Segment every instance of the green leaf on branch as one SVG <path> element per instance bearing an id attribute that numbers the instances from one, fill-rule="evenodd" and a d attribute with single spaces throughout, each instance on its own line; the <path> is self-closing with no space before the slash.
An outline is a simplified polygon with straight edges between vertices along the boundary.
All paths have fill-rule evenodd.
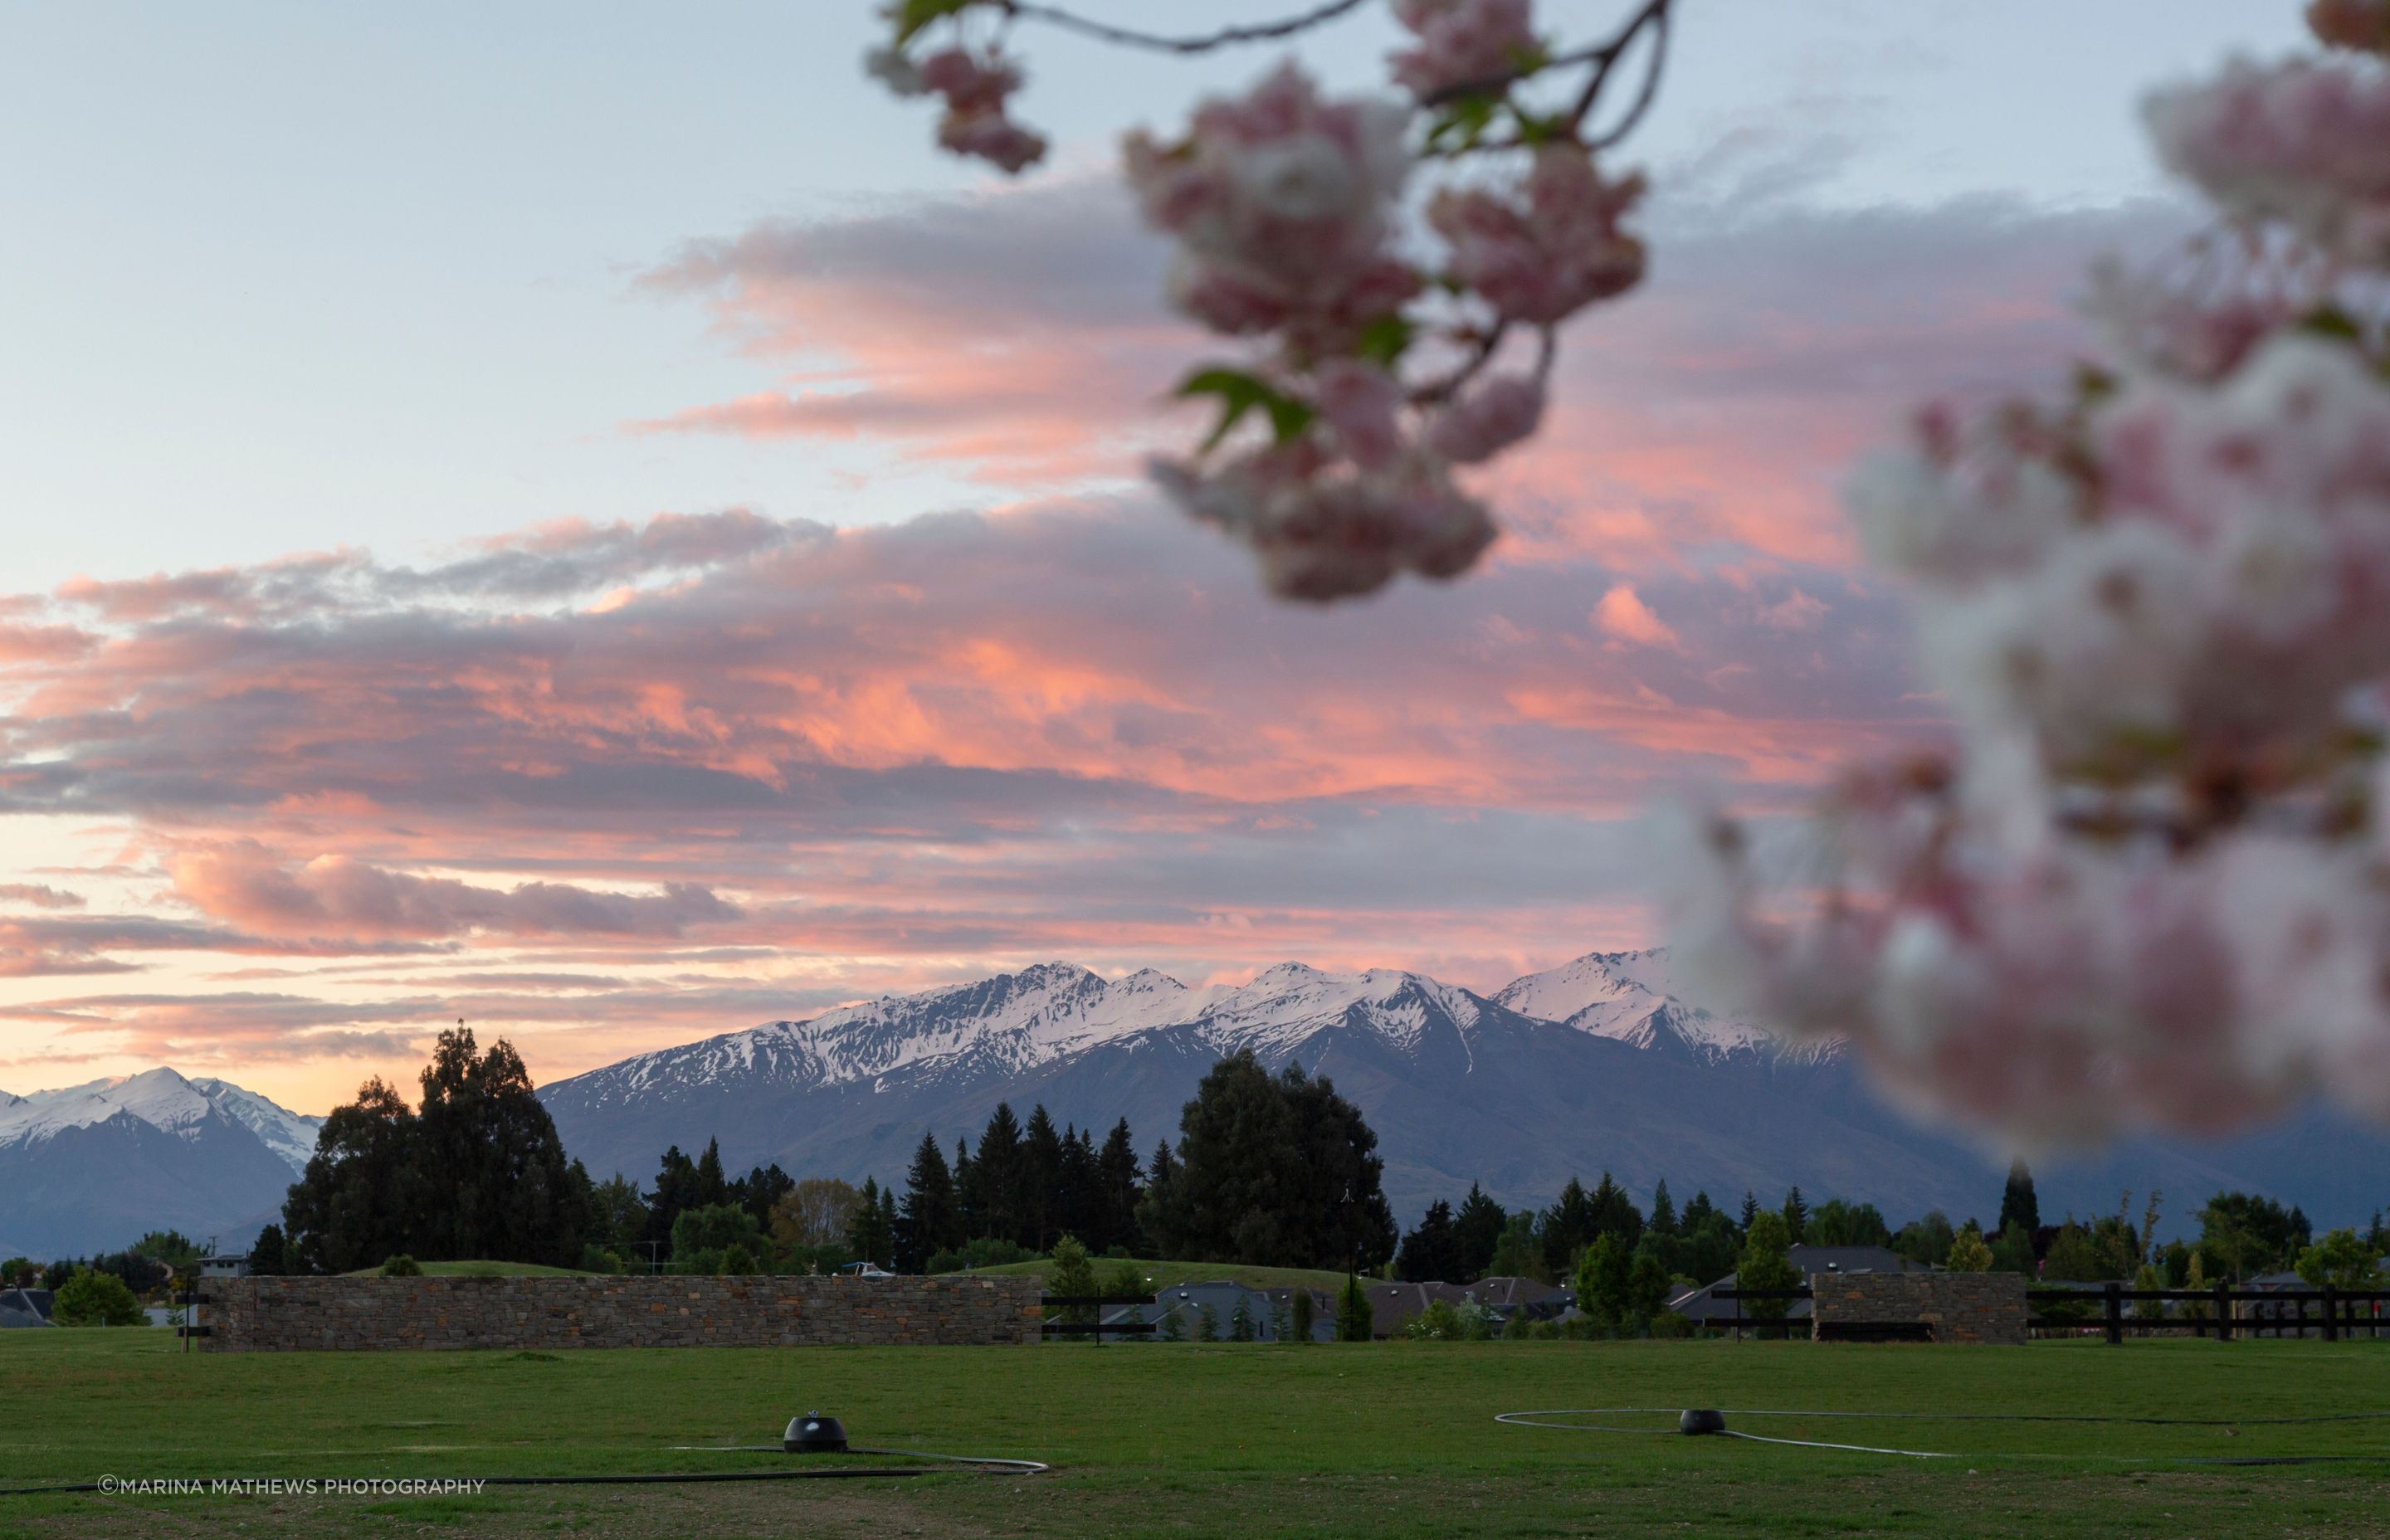
<path id="1" fill-rule="evenodd" d="M 942 18 L 958 13 L 979 0 L 901 0 L 896 14 L 896 41 L 901 45 L 909 41 L 931 23 Z"/>
<path id="2" fill-rule="evenodd" d="M 1475 147 L 1491 124 L 1500 98 L 1491 95 L 1474 94 L 1456 98 L 1440 112 L 1429 127 L 1425 147 L 1433 151 L 1460 151 Z"/>
<path id="3" fill-rule="evenodd" d="M 2363 329 L 2355 316 L 2339 305 L 2327 302 L 2301 316 L 2297 324 L 2300 329 L 2315 335 L 2347 341 L 2362 340 Z"/>
<path id="4" fill-rule="evenodd" d="M 1219 397 L 1221 417 L 1200 449 L 1206 454 L 1220 443 L 1252 410 L 1261 408 L 1271 422 L 1276 441 L 1282 443 L 1299 436 L 1315 417 L 1313 407 L 1285 395 L 1262 379 L 1240 371 L 1217 367 L 1199 370 L 1181 382 L 1176 392 L 1181 399 L 1211 394 Z"/>
<path id="5" fill-rule="evenodd" d="M 1398 314 L 1389 314 L 1369 323 L 1361 330 L 1357 350 L 1359 356 L 1390 370 L 1412 343 L 1416 328 L 1408 319 Z"/>

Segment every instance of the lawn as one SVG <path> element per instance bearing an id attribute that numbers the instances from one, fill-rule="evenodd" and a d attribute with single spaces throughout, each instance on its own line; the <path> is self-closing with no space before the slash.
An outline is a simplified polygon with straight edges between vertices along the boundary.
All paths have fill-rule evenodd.
<path id="1" fill-rule="evenodd" d="M 1142 1287 L 1146 1294 L 1192 1282 L 1229 1281 L 1258 1290 L 1307 1285 L 1333 1296 L 1345 1285 L 1346 1274 L 1328 1271 L 1213 1263 L 1169 1262 L 1146 1259 L 1126 1259 L 1126 1264 L 1137 1268 L 1145 1281 Z M 1055 1264 L 1049 1257 L 971 1270 L 969 1276 L 1049 1276 Z M 1124 1264 L 1122 1258 L 1094 1258 L 1090 1260 L 1099 1286 L 1105 1286 L 1113 1272 Z"/>
<path id="2" fill-rule="evenodd" d="M 517 1489 L 462 1498 L 0 1497 L 0 1536 L 677 1534 L 1363 1536 L 1741 1535 L 2377 1536 L 2390 1509 L 2390 1421 L 2265 1427 L 2256 1418 L 2390 1408 L 2390 1343 L 2046 1342 L 2021 1349 L 1705 1342 L 1249 1345 L 240 1355 L 179 1354 L 162 1331 L 56 1331 L 0 1334 L 0 1482 L 125 1476 L 420 1476 L 784 1468 L 791 1457 L 674 1453 L 670 1445 L 769 1442 L 790 1413 L 818 1407 L 842 1416 L 855 1443 L 1045 1459 L 1053 1474 L 732 1485 Z M 1497 1425 L 1495 1412 L 1548 1406 L 1685 1406 L 2233 1417 L 2234 1429 L 2035 1422 L 1847 1422 L 1728 1417 L 1731 1425 L 1784 1436 L 1949 1451 L 1960 1458 L 1930 1461 L 1673 1436 L 1641 1437 Z M 2178 1463 L 2181 1457 L 2369 1456 L 2345 1464 L 2229 1467 Z"/>
<path id="3" fill-rule="evenodd" d="M 532 1264 L 483 1261 L 442 1262 L 426 1261 L 418 1264 L 422 1275 L 431 1277 L 505 1277 L 517 1276 L 568 1277 L 590 1276 L 577 1270 Z M 377 1265 L 353 1271 L 346 1277 L 379 1276 L 381 1267 Z"/>

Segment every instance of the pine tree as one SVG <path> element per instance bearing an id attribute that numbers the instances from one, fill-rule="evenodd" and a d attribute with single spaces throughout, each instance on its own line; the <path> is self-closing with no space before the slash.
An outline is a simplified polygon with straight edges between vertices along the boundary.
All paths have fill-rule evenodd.
<path id="1" fill-rule="evenodd" d="M 1651 1209 L 1646 1226 L 1651 1232 L 1664 1236 L 1673 1236 L 1678 1233 L 1678 1219 L 1665 1179 L 1662 1177 L 1655 1186 Z"/>
<path id="2" fill-rule="evenodd" d="M 2019 1229 L 2030 1238 L 2041 1226 L 2034 1179 L 2024 1161 L 2019 1157 L 2013 1161 L 2004 1189 L 1997 1233 L 2004 1234 Z"/>
<path id="3" fill-rule="evenodd" d="M 1469 1194 L 1455 1214 L 1453 1225 L 1454 1242 L 1461 1281 L 1473 1281 L 1487 1275 L 1508 1216 L 1501 1205 L 1484 1194 L 1474 1181 Z"/>
<path id="4" fill-rule="evenodd" d="M 1020 1208 L 1022 1167 L 1021 1130 L 1009 1103 L 999 1103 L 982 1134 L 972 1159 L 980 1190 L 980 1212 L 976 1217 L 975 1234 L 988 1238 L 1017 1239 L 1022 1227 Z"/>
<path id="5" fill-rule="evenodd" d="M 1337 1312 L 1336 1339 L 1341 1341 L 1370 1341 L 1374 1335 L 1374 1315 L 1365 1290 L 1356 1277 L 1349 1277 L 1341 1294 Z"/>
<path id="6" fill-rule="evenodd" d="M 718 1139 L 710 1138 L 704 1153 L 696 1163 L 694 1180 L 689 1197 L 689 1206 L 701 1207 L 716 1206 L 730 1201 L 731 1195 L 718 1145 Z"/>
<path id="7" fill-rule="evenodd" d="M 1059 1231 L 1058 1201 L 1064 1178 L 1062 1140 L 1042 1104 L 1037 1104 L 1024 1128 L 1018 1190 L 1019 1225 L 1013 1238 L 1033 1251 L 1045 1252 Z"/>
<path id="8" fill-rule="evenodd" d="M 1430 1205 L 1419 1226 L 1404 1238 L 1395 1260 L 1395 1277 L 1413 1282 L 1458 1281 L 1460 1273 L 1450 1204 L 1439 1199 Z"/>
<path id="9" fill-rule="evenodd" d="M 1219 1338 L 1218 1322 L 1215 1308 L 1206 1302 L 1199 1310 L 1194 1327 L 1193 1341 L 1206 1343 L 1217 1341 Z"/>
<path id="10" fill-rule="evenodd" d="M 882 1266 L 893 1266 L 893 1227 L 887 1200 L 875 1178 L 867 1177 L 850 1223 L 846 1238 L 847 1248 L 856 1259 Z"/>
<path id="11" fill-rule="evenodd" d="M 1796 1184 L 1788 1190 L 1781 1212 L 1792 1244 L 1803 1244 L 1807 1226 L 1808 1212 L 1799 1187 Z"/>
<path id="12" fill-rule="evenodd" d="M 1747 1188 L 1741 1207 L 1737 1227 L 1746 1238 L 1760 1209 L 1753 1191 Z"/>
<path id="13" fill-rule="evenodd" d="M 1253 1342 L 1256 1339 L 1255 1322 L 1246 1302 L 1240 1298 L 1231 1314 L 1227 1340 L 1233 1342 Z"/>
<path id="14" fill-rule="evenodd" d="M 1548 1277 L 1562 1277 L 1572 1272 L 1580 1251 L 1593 1240 L 1600 1229 L 1590 1196 L 1574 1174 L 1552 1207 L 1544 1212 L 1540 1233 Z"/>
<path id="15" fill-rule="evenodd" d="M 1666 1268 L 1653 1252 L 1638 1250 L 1632 1260 L 1625 1288 L 1628 1324 L 1639 1328 L 1645 1328 L 1666 1308 L 1672 1287 L 1672 1280 Z"/>
<path id="16" fill-rule="evenodd" d="M 1624 1323 L 1628 1308 L 1629 1254 L 1619 1235 L 1613 1231 L 1601 1234 L 1581 1253 L 1574 1279 L 1578 1309 L 1600 1327 L 1614 1328 Z"/>
<path id="17" fill-rule="evenodd" d="M 1639 1239 L 1644 1225 L 1643 1217 L 1626 1192 L 1605 1169 L 1588 1200 L 1596 1234 L 1614 1234 L 1619 1237 L 1623 1247 L 1630 1252 Z"/>
<path id="18" fill-rule="evenodd" d="M 959 1221 L 949 1167 L 933 1134 L 925 1133 L 908 1171 L 906 1186 L 895 1231 L 898 1271 L 916 1274 L 925 1271 L 930 1257 L 960 1242 Z"/>
<path id="19" fill-rule="evenodd" d="M 1309 1344 L 1313 1340 L 1316 1313 L 1315 1300 L 1310 1288 L 1298 1286 L 1293 1290 L 1291 1306 L 1291 1337 L 1292 1341 L 1301 1344 Z"/>
<path id="20" fill-rule="evenodd" d="M 1127 1120 L 1124 1117 L 1115 1123 L 1097 1158 L 1098 1210 L 1101 1214 L 1102 1251 L 1119 1247 L 1142 1256 L 1137 1224 L 1137 1210 L 1142 1172 L 1137 1158 Z"/>

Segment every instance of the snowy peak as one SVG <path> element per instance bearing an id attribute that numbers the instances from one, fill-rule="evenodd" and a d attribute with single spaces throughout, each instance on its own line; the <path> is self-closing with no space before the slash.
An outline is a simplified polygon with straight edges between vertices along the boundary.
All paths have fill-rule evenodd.
<path id="1" fill-rule="evenodd" d="M 0 1146 L 40 1143 L 71 1129 L 88 1128 L 120 1118 L 133 1119 L 168 1134 L 192 1141 L 210 1122 L 231 1122 L 253 1136 L 294 1172 L 302 1170 L 312 1152 L 322 1120 L 291 1113 L 265 1098 L 219 1080 L 190 1081 L 171 1068 L 161 1067 L 127 1077 L 112 1077 L 16 1097 L 0 1106 Z"/>
<path id="2" fill-rule="evenodd" d="M 1433 1033 L 1443 1029 L 1466 1037 L 1482 1017 L 1484 1003 L 1476 995 L 1420 975 L 1395 969 L 1370 969 L 1356 974 L 1332 974 L 1290 961 L 1269 969 L 1244 986 L 1219 994 L 1195 1019 L 1206 1036 L 1224 1051 L 1249 1046 L 1265 1053 L 1291 1046 L 1331 1026 L 1347 1025 L 1370 1031 L 1403 1048 L 1415 1051 Z"/>
<path id="3" fill-rule="evenodd" d="M 1792 1045 L 1748 1019 L 1720 1017 L 1677 997 L 1665 949 L 1590 954 L 1548 970 L 1518 979 L 1493 996 L 1495 1002 L 1520 1013 L 1648 1050 L 1680 1053 L 1706 1063 L 1744 1056 L 1817 1059 L 1834 1057 L 1838 1046 Z"/>

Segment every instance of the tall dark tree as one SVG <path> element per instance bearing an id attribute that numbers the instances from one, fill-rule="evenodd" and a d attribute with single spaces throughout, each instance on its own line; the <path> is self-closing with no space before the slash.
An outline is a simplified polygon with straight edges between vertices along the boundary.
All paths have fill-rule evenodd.
<path id="1" fill-rule="evenodd" d="M 1656 1183 L 1651 1212 L 1647 1221 L 1647 1229 L 1663 1236 L 1676 1236 L 1678 1232 L 1678 1219 L 1665 1179 L 1662 1178 Z"/>
<path id="2" fill-rule="evenodd" d="M 1102 1233 L 1097 1152 L 1087 1131 L 1066 1126 L 1062 1143 L 1058 1231 L 1076 1238 L 1082 1245 L 1099 1254 L 1111 1241 Z"/>
<path id="3" fill-rule="evenodd" d="M 1062 1139 L 1042 1104 L 1035 1105 L 1023 1129 L 1018 1193 L 1018 1227 L 1013 1238 L 1033 1251 L 1044 1252 L 1060 1234 L 1058 1200 L 1064 1176 Z"/>
<path id="4" fill-rule="evenodd" d="M 1619 1237 L 1623 1252 L 1630 1256 L 1644 1228 L 1644 1218 L 1625 1189 L 1604 1170 L 1589 1200 L 1597 1235 L 1609 1234 Z"/>
<path id="5" fill-rule="evenodd" d="M 1103 1214 L 1099 1231 L 1104 1238 L 1103 1246 L 1090 1248 L 1105 1251 L 1118 1246 L 1137 1255 L 1140 1251 L 1136 1214 L 1142 1173 L 1133 1146 L 1133 1136 L 1124 1116 L 1115 1123 L 1097 1156 L 1097 1194 L 1095 1207 Z"/>
<path id="6" fill-rule="evenodd" d="M 417 1113 L 414 1161 L 425 1201 L 406 1251 L 421 1258 L 525 1262 L 565 1266 L 578 1265 L 590 1225 L 593 1185 L 578 1161 L 568 1160 L 551 1117 L 536 1097 L 526 1066 L 505 1038 L 479 1052 L 472 1031 L 462 1025 L 439 1036 L 432 1060 L 421 1073 L 422 1099 Z"/>
<path id="7" fill-rule="evenodd" d="M 1695 1196 L 1685 1207 L 1678 1224 L 1679 1232 L 1690 1236 L 1697 1231 L 1704 1221 L 1717 1212 L 1704 1189 L 1697 1189 Z"/>
<path id="8" fill-rule="evenodd" d="M 249 1270 L 251 1275 L 270 1277 L 285 1275 L 290 1271 L 285 1232 L 279 1224 L 268 1223 L 261 1228 L 251 1246 L 249 1256 Z"/>
<path id="9" fill-rule="evenodd" d="M 1805 1234 L 1808 1216 L 1807 1207 L 1798 1186 L 1794 1185 L 1788 1189 L 1781 1212 L 1792 1244 L 1802 1244 Z"/>
<path id="10" fill-rule="evenodd" d="M 2024 1161 L 2018 1157 L 2013 1161 L 2004 1188 L 1997 1234 L 2015 1229 L 2029 1236 L 2042 1226 L 2033 1176 Z"/>
<path id="11" fill-rule="evenodd" d="M 1567 1277 L 1574 1273 L 1577 1253 L 1593 1240 L 1600 1229 L 1590 1196 L 1577 1178 L 1573 1175 L 1553 1205 L 1544 1213 L 1539 1229 L 1547 1267 L 1554 1277 Z"/>
<path id="12" fill-rule="evenodd" d="M 1492 1260 L 1508 1215 L 1503 1208 L 1473 1184 L 1454 1217 L 1454 1238 L 1461 1281 L 1472 1281 L 1484 1275 Z"/>
<path id="13" fill-rule="evenodd" d="M 1451 1206 L 1446 1200 L 1438 1200 L 1430 1204 L 1419 1225 L 1403 1237 L 1394 1263 L 1395 1277 L 1409 1282 L 1458 1281 L 1463 1272 Z"/>
<path id="14" fill-rule="evenodd" d="M 1022 1225 L 1020 1206 L 1022 1177 L 1021 1125 L 1008 1103 L 998 1103 L 983 1132 L 971 1161 L 973 1188 L 965 1219 L 970 1236 L 1018 1240 Z"/>
<path id="15" fill-rule="evenodd" d="M 949 1168 L 934 1135 L 925 1133 L 910 1167 L 895 1230 L 896 1270 L 906 1273 L 922 1273 L 930 1257 L 962 1241 L 961 1224 Z"/>
<path id="16" fill-rule="evenodd" d="M 1382 1161 L 1375 1153 L 1376 1139 L 1355 1107 L 1336 1095 L 1330 1080 L 1309 1077 L 1294 1063 L 1273 1077 L 1249 1049 L 1216 1062 L 1184 1110 L 1176 1168 L 1159 1155 L 1139 1212 L 1140 1226 L 1163 1256 L 1177 1259 L 1302 1266 L 1375 1266 L 1392 1255 L 1398 1236 L 1381 1188 Z"/>
<path id="17" fill-rule="evenodd" d="M 697 1161 L 689 1199 L 689 1206 L 712 1207 L 732 1202 L 732 1195 L 718 1146 L 718 1139 L 710 1138 L 706 1149 Z"/>
<path id="18" fill-rule="evenodd" d="M 683 1210 L 704 1205 L 697 1200 L 697 1170 L 695 1162 L 674 1144 L 662 1155 L 645 1224 L 645 1249 L 655 1261 L 668 1256 L 673 1224 Z"/>
<path id="19" fill-rule="evenodd" d="M 282 1215 L 294 1273 L 345 1272 L 371 1265 L 411 1248 L 414 1215 L 421 1200 L 419 1175 L 413 1161 L 414 1114 L 395 1090 L 377 1076 L 361 1086 L 355 1101 L 334 1110 L 319 1131 L 316 1149 L 300 1180 L 289 1189 Z"/>
<path id="20" fill-rule="evenodd" d="M 747 1175 L 731 1184 L 730 1200 L 755 1219 L 760 1227 L 768 1230 L 773 1208 L 781 1197 L 793 1190 L 796 1181 L 776 1163 L 752 1168 Z"/>
<path id="21" fill-rule="evenodd" d="M 894 1262 L 894 1219 L 890 1194 L 883 1193 L 874 1177 L 867 1177 L 850 1220 L 846 1239 L 847 1248 L 856 1259 L 891 1268 Z"/>
<path id="22" fill-rule="evenodd" d="M 1739 1215 L 1738 1227 L 1746 1237 L 1761 1209 L 1753 1191 L 1747 1189 Z"/>

